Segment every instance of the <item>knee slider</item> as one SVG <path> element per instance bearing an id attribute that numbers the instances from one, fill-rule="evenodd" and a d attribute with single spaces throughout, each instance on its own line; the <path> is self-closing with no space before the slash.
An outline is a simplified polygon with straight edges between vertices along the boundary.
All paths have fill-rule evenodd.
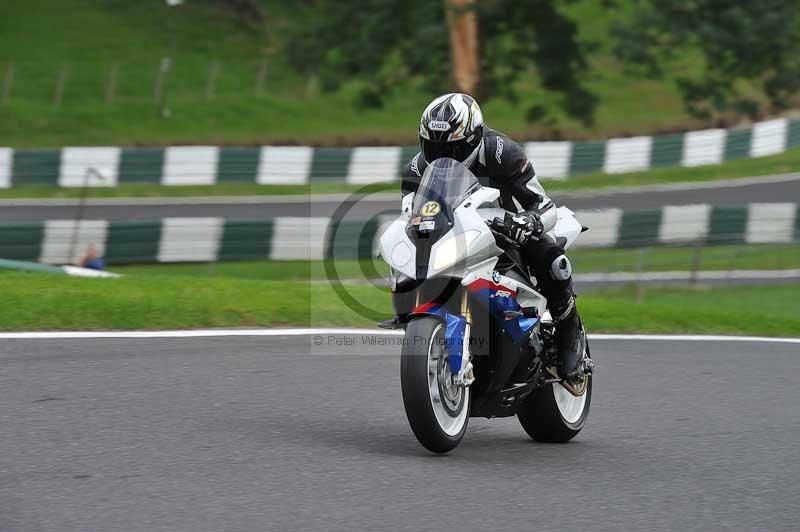
<path id="1" fill-rule="evenodd" d="M 566 281 L 572 276 L 572 267 L 569 258 L 562 254 L 555 259 L 551 264 L 550 271 L 552 278 L 559 281 Z"/>

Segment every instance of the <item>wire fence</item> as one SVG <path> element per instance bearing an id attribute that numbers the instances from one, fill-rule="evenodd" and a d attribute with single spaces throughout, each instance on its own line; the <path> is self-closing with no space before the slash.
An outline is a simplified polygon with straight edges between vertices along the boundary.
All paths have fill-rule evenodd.
<path id="1" fill-rule="evenodd" d="M 266 184 L 298 184 L 322 182 L 372 183 L 397 179 L 404 165 L 418 152 L 415 146 L 332 148 L 265 146 L 253 147 L 175 146 L 161 148 L 93 147 L 46 150 L 12 150 L 0 147 L 0 186 L 47 184 L 58 186 L 78 186 L 62 176 L 91 166 L 104 169 L 109 179 L 90 186 L 111 186 L 128 183 L 155 183 L 167 185 L 209 185 L 224 181 Z M 171 114 L 171 104 L 212 102 L 217 99 L 233 102 L 267 94 L 302 98 L 296 87 L 304 82 L 285 72 L 272 76 L 272 69 L 282 68 L 265 56 L 252 58 L 200 58 L 192 56 L 160 59 L 144 62 L 120 61 L 85 61 L 54 65 L 35 62 L 0 62 L 0 107 L 17 103 L 50 105 L 56 108 L 83 105 L 143 104 L 156 107 L 164 114 Z M 777 118 L 727 130 L 718 128 L 674 134 L 587 141 L 524 142 L 525 151 L 541 179 L 565 179 L 576 174 L 637 172 L 656 168 L 701 166 L 745 158 L 775 155 L 800 146 L 800 119 Z M 305 96 L 317 92 L 315 79 L 307 79 Z"/>
<path id="2" fill-rule="evenodd" d="M 291 84 L 297 84 L 297 79 L 287 79 L 284 72 L 278 78 L 270 76 L 272 61 L 267 55 L 253 58 L 193 57 L 157 58 L 147 61 L 71 61 L 58 64 L 27 61 L 0 60 L 0 105 L 19 103 L 49 104 L 56 108 L 84 104 L 147 103 L 160 108 L 170 101 L 200 102 L 229 97 L 257 97 L 270 93 L 289 94 Z M 306 81 L 307 92 L 314 92 L 314 80 Z"/>

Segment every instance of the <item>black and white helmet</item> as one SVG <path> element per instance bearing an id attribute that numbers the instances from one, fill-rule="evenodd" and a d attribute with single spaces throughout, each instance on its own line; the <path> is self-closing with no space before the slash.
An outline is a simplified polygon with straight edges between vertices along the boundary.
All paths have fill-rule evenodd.
<path id="1" fill-rule="evenodd" d="M 426 108 L 421 117 L 419 132 L 421 149 L 425 159 L 429 163 L 443 157 L 448 157 L 463 163 L 468 166 L 474 159 L 481 144 L 483 133 L 483 120 L 480 108 L 474 98 L 468 95 L 460 93 L 449 93 L 441 96 L 432 101 Z"/>

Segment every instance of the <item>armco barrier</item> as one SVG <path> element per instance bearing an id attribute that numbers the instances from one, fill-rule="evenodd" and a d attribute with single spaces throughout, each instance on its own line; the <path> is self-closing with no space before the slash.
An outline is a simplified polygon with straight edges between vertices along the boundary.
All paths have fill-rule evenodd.
<path id="1" fill-rule="evenodd" d="M 375 252 L 377 237 L 392 217 L 383 216 L 369 220 L 332 221 L 328 218 L 282 217 L 260 220 L 239 220 L 209 217 L 189 218 L 168 218 L 150 221 L 126 221 L 82 220 L 75 233 L 75 222 L 69 220 L 0 224 L 0 258 L 58 264 L 71 262 L 70 252 L 81 253 L 90 244 L 94 244 L 111 264 L 173 262 L 210 262 L 222 260 L 321 260 L 327 257 L 342 258 L 368 257 Z M 579 247 L 632 247 L 689 244 L 778 243 L 800 242 L 800 214 L 796 203 L 755 203 L 741 206 L 713 206 L 704 204 L 640 210 L 609 209 L 577 212 L 578 220 L 591 229 L 579 239 Z"/>
<path id="2" fill-rule="evenodd" d="M 95 186 L 99 187 L 133 183 L 152 183 L 172 186 L 189 185 L 210 185 L 229 182 L 271 184 L 347 183 L 356 185 L 396 180 L 405 165 L 418 150 L 414 147 L 315 148 L 304 146 L 221 147 L 213 146 L 176 146 L 163 148 L 69 147 L 58 150 L 40 150 L 0 148 L 0 188 L 24 185 L 48 185 L 66 187 Z M 739 158 L 773 155 L 800 145 L 800 120 L 780 118 L 758 123 L 749 128 L 715 129 L 652 137 L 646 136 L 587 142 L 526 142 L 524 147 L 539 176 L 548 179 L 564 179 L 572 175 L 589 172 L 622 173 L 661 167 L 713 164 Z M 102 177 L 86 173 L 90 167 Z"/>

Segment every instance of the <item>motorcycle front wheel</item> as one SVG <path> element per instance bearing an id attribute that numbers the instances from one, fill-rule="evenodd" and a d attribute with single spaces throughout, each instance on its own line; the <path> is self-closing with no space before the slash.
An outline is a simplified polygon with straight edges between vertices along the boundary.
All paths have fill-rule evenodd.
<path id="1" fill-rule="evenodd" d="M 414 319 L 408 324 L 401 356 L 401 384 L 404 406 L 411 429 L 418 440 L 426 449 L 436 453 L 446 453 L 455 448 L 463 438 L 468 425 L 471 395 L 469 388 L 453 384 L 447 353 L 445 338 L 445 325 L 436 317 L 427 316 Z"/>

